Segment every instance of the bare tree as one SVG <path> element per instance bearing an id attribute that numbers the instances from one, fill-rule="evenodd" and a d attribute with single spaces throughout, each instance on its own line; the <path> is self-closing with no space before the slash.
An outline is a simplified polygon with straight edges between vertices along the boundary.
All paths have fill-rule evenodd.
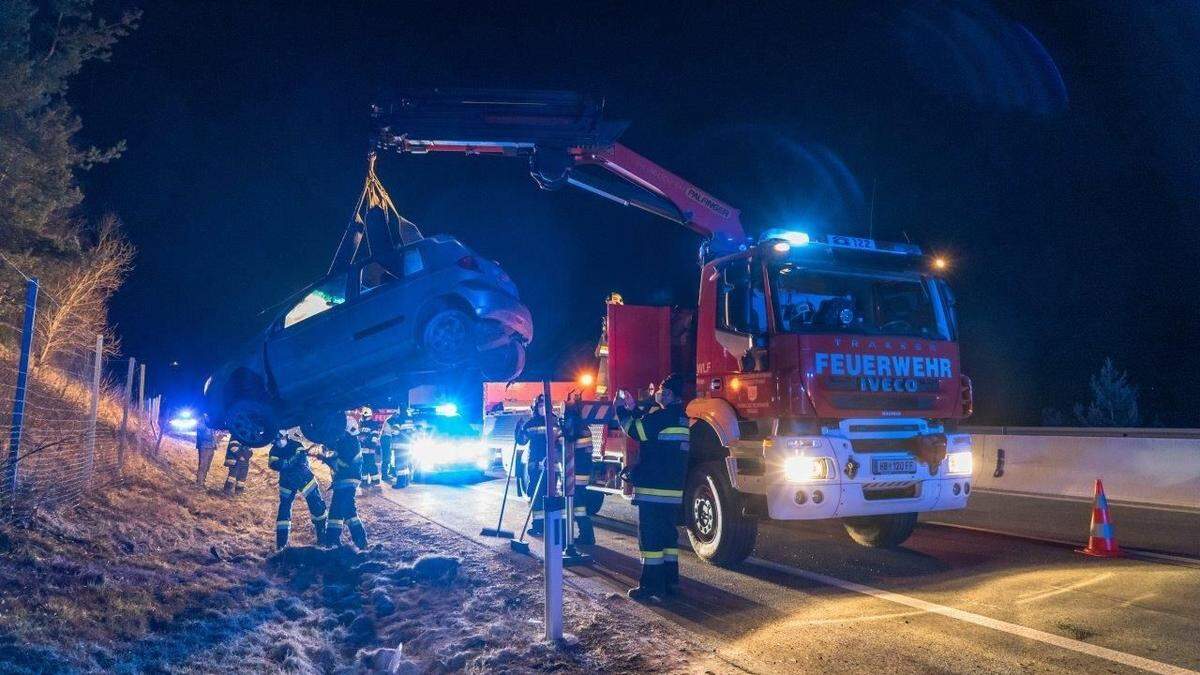
<path id="1" fill-rule="evenodd" d="M 1137 388 L 1129 382 L 1127 373 L 1117 370 L 1111 358 L 1105 358 L 1101 370 L 1090 378 L 1089 386 L 1093 399 L 1085 406 L 1081 403 L 1075 404 L 1073 413 L 1082 426 L 1106 427 L 1130 427 L 1139 426 L 1141 422 Z"/>
<path id="2" fill-rule="evenodd" d="M 37 365 L 46 363 L 56 355 L 67 351 L 74 346 L 92 344 L 97 334 L 105 334 L 106 349 L 114 354 L 118 346 L 116 336 L 107 324 L 107 304 L 112 295 L 118 290 L 131 268 L 135 252 L 134 246 L 124 237 L 119 220 L 111 214 L 104 217 L 96 228 L 94 245 L 85 250 L 77 267 L 52 288 L 48 288 L 52 301 L 45 303 L 38 317 L 37 336 L 40 347 L 35 356 Z"/>

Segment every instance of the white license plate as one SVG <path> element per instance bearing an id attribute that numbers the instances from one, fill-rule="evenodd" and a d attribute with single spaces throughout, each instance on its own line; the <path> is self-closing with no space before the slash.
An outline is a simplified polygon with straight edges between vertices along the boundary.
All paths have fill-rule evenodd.
<path id="1" fill-rule="evenodd" d="M 876 475 L 908 474 L 912 474 L 916 472 L 915 460 L 911 459 L 874 459 L 872 462 L 872 472 Z"/>

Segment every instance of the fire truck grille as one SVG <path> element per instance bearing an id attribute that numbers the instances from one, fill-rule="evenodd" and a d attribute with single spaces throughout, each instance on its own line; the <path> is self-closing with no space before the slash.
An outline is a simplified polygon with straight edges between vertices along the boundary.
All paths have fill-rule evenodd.
<path id="1" fill-rule="evenodd" d="M 872 501 L 915 498 L 919 496 L 920 483 L 915 481 L 888 481 L 884 482 L 868 483 L 862 485 L 864 500 Z"/>
<path id="2" fill-rule="evenodd" d="M 906 452 L 915 454 L 918 449 L 919 437 L 914 436 L 907 438 L 893 438 L 855 439 L 850 441 L 853 451 L 865 453 L 882 452 Z"/>
<path id="3" fill-rule="evenodd" d="M 934 396 L 911 395 L 863 394 L 834 394 L 830 396 L 831 403 L 837 408 L 847 410 L 872 409 L 897 410 L 929 410 L 935 408 L 936 400 Z"/>

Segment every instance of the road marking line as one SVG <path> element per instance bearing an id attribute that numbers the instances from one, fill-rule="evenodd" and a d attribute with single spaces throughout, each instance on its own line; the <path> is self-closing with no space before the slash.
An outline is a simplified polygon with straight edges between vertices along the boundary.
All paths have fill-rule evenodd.
<path id="1" fill-rule="evenodd" d="M 1124 665 L 1164 675 L 1181 675 L 1197 673 L 1191 670 L 1039 630 L 888 591 L 798 568 L 752 557 L 747 559 L 747 563 L 887 601 L 1032 640 Z"/>
<path id="2" fill-rule="evenodd" d="M 1024 597 L 1015 601 L 1015 604 L 1022 604 L 1035 601 L 1065 593 L 1103 581 L 1113 576 L 1113 573 L 1108 572 L 1087 580 L 1052 590 L 1038 593 Z"/>
<path id="3" fill-rule="evenodd" d="M 794 627 L 818 625 L 845 624 L 869 621 L 886 620 L 916 616 L 927 614 L 928 612 L 921 610 L 916 611 L 898 612 L 864 616 L 828 619 L 798 620 L 790 621 L 785 624 L 786 627 Z"/>

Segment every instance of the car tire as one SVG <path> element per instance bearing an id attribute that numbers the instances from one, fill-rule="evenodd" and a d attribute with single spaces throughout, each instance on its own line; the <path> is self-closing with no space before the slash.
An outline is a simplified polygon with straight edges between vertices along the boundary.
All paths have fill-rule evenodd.
<path id="1" fill-rule="evenodd" d="M 526 346 L 520 343 L 514 342 L 504 346 L 486 351 L 479 356 L 479 367 L 484 379 L 492 381 L 510 381 L 516 378 L 524 370 L 526 354 Z"/>
<path id="2" fill-rule="evenodd" d="M 474 339 L 473 320 L 465 311 L 452 307 L 444 307 L 435 311 L 422 325 L 420 335 L 420 347 L 433 364 L 440 367 L 451 367 L 460 365 L 467 361 L 474 350 Z"/>
<path id="3" fill-rule="evenodd" d="M 851 517 L 843 519 L 843 525 L 852 539 L 860 545 L 875 548 L 896 548 L 907 540 L 914 531 L 918 518 L 918 513 L 901 513 L 872 516 Z"/>
<path id="4" fill-rule="evenodd" d="M 737 565 L 750 555 L 755 546 L 758 528 L 757 521 L 743 515 L 740 495 L 730 485 L 725 464 L 721 461 L 709 461 L 694 467 L 689 475 L 684 497 L 685 523 L 689 540 L 693 549 L 699 557 L 713 564 L 725 567 Z"/>
<path id="5" fill-rule="evenodd" d="M 227 408 L 225 415 L 225 423 L 232 438 L 250 447 L 260 447 L 270 444 L 278 433 L 278 425 L 274 411 L 268 403 L 256 398 L 244 397 L 236 400 Z"/>

